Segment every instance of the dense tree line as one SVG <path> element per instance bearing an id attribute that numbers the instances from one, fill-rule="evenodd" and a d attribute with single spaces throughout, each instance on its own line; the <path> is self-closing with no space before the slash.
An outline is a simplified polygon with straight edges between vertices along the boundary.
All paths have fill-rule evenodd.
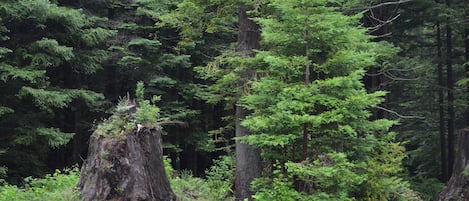
<path id="1" fill-rule="evenodd" d="M 192 171 L 196 175 L 203 177 L 214 159 L 236 156 L 236 169 L 233 173 L 234 197 L 239 198 L 298 200 L 395 200 L 433 199 L 450 176 L 455 158 L 458 130 L 468 126 L 469 52 L 467 0 L 360 1 L 356 0 L 243 0 L 229 1 L 207 0 L 97 0 L 93 1 L 49 0 L 7 0 L 0 3 L 0 151 L 0 175 L 10 183 L 20 183 L 25 176 L 41 176 L 54 169 L 80 164 L 85 156 L 90 135 L 101 120 L 109 116 L 114 105 L 125 96 L 133 96 L 137 81 L 146 83 L 145 97 L 159 96 L 159 121 L 176 120 L 187 122 L 187 127 L 167 125 L 164 130 L 165 154 L 169 156 L 175 169 Z"/>

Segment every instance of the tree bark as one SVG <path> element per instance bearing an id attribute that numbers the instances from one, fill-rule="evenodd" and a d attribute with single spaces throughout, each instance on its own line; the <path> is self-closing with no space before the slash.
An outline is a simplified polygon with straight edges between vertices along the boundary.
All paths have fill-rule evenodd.
<path id="1" fill-rule="evenodd" d="M 447 137 L 448 159 L 448 175 L 452 175 L 452 172 L 455 154 L 455 146 L 454 148 L 455 142 L 454 135 L 455 128 L 454 121 L 455 117 L 454 106 L 454 82 L 453 78 L 452 57 L 453 56 L 452 49 L 452 29 L 449 19 L 447 19 L 446 26 L 446 46 L 447 50 L 446 54 L 447 76 L 447 80 L 448 94 L 447 92 L 448 100 L 448 119 L 447 126 L 448 132 Z M 449 7 L 451 3 L 450 0 L 446 0 L 447 7 Z"/>
<path id="2" fill-rule="evenodd" d="M 466 79 L 469 79 L 469 29 L 467 25 L 466 24 L 464 36 L 465 42 L 465 67 Z M 465 0 L 464 9 L 465 7 L 465 19 L 469 19 L 469 0 Z M 465 114 L 466 116 L 466 126 L 469 126 L 469 110 L 466 110 Z M 468 83 L 466 87 L 466 91 L 469 95 L 469 84 Z"/>
<path id="3" fill-rule="evenodd" d="M 110 136 L 101 136 L 97 135 L 90 138 L 89 152 L 87 158 L 82 167 L 80 179 L 78 186 L 80 188 L 81 196 L 84 201 L 108 200 L 119 201 L 175 201 L 176 197 L 171 188 L 165 171 L 162 152 L 161 135 L 161 131 L 144 127 L 139 131 L 135 130 L 123 136 L 114 137 Z"/>
<path id="4" fill-rule="evenodd" d="M 250 188 L 250 183 L 256 178 L 261 177 L 261 162 L 260 151 L 256 148 L 243 142 L 236 141 L 236 161 L 235 184 L 235 200 L 243 200 L 245 199 L 252 200 L 252 194 L 254 193 Z M 244 57 L 252 57 L 256 55 L 252 50 L 259 48 L 260 36 L 260 29 L 258 24 L 251 20 L 247 14 L 247 7 L 240 7 L 238 15 L 238 21 L 239 27 L 237 44 L 238 42 L 237 52 L 241 54 Z M 236 137 L 242 137 L 250 134 L 249 130 L 241 125 L 241 123 L 250 112 L 242 106 L 236 105 L 235 108 L 235 133 Z M 243 73 L 242 77 L 248 79 L 253 72 L 249 69 L 246 69 Z M 238 97 L 242 96 L 238 93 Z"/>
<path id="5" fill-rule="evenodd" d="M 309 16 L 309 7 L 310 6 L 306 5 L 305 16 L 306 16 L 305 25 L 306 28 L 305 33 L 305 61 L 306 59 L 305 78 L 304 83 L 308 88 L 311 83 L 310 77 L 311 71 L 310 63 L 309 61 L 310 57 L 309 52 L 310 46 L 310 42 L 309 37 L 310 37 Z M 309 123 L 304 123 L 303 126 L 303 146 L 302 144 L 303 152 L 303 160 L 306 160 L 308 155 L 308 149 Z"/>
<path id="6" fill-rule="evenodd" d="M 440 146 L 440 150 L 441 176 L 440 180 L 445 183 L 449 178 L 448 172 L 448 168 L 446 140 L 445 129 L 444 98 L 444 94 L 443 90 L 444 86 L 443 73 L 442 54 L 441 47 L 442 49 L 441 38 L 441 32 L 440 23 L 438 20 L 436 26 L 437 30 L 437 34 L 436 38 L 437 42 L 437 55 L 438 61 L 437 72 L 438 86 L 439 84 L 438 92 L 438 96 L 439 118 L 439 128 Z"/>
<path id="7" fill-rule="evenodd" d="M 261 177 L 261 160 L 260 153 L 258 149 L 248 144 L 237 141 L 236 144 L 236 164 L 235 187 L 235 200 L 243 200 L 247 198 L 248 200 L 252 200 L 251 196 L 255 193 L 250 189 L 250 183 L 256 178 Z M 240 137 L 245 136 L 250 134 L 247 128 L 240 125 L 240 124 L 243 119 L 240 119 L 247 116 L 249 112 L 244 108 L 240 106 L 236 106 L 236 132 L 235 130 L 236 137 Z"/>
<path id="8" fill-rule="evenodd" d="M 440 194 L 439 197 L 439 201 L 456 201 L 469 200 L 469 128 L 460 130 L 459 135 L 459 142 L 457 147 L 458 149 L 452 175 L 446 186 Z"/>

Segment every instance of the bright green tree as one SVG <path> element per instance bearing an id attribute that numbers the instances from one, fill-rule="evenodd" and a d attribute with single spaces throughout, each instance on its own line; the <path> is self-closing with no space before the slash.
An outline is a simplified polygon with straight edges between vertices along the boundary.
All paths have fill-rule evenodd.
<path id="1" fill-rule="evenodd" d="M 338 11 L 341 5 L 334 1 L 273 1 L 267 5 L 273 10 L 271 15 L 257 19 L 262 29 L 262 51 L 258 51 L 256 56 L 258 80 L 252 81 L 252 88 L 249 95 L 243 98 L 245 106 L 254 112 L 242 123 L 256 134 L 242 139 L 262 149 L 264 158 L 278 164 L 271 179 L 258 180 L 255 185 L 260 192 L 254 197 L 260 200 L 274 199 L 309 200 L 368 200 L 417 199 L 416 195 L 408 188 L 408 184 L 396 176 L 401 170 L 401 161 L 405 156 L 403 147 L 394 141 L 394 134 L 387 130 L 397 122 L 384 119 L 371 120 L 371 109 L 383 101 L 384 92 L 378 91 L 371 93 L 367 92 L 362 81 L 366 68 L 374 65 L 381 54 L 380 49 L 390 49 L 387 44 L 369 42 L 371 38 L 359 24 L 360 15 L 345 15 Z M 270 197 L 270 187 L 287 189 L 283 197 Z M 287 182 L 294 178 L 297 186 Z"/>

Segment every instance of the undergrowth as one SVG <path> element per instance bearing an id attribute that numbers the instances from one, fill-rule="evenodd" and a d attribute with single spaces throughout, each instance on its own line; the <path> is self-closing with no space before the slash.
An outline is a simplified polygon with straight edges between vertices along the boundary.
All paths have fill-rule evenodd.
<path id="1" fill-rule="evenodd" d="M 234 157 L 224 156 L 219 159 L 214 161 L 214 165 L 210 169 L 206 171 L 207 178 L 205 179 L 195 177 L 188 171 L 175 172 L 171 167 L 169 158 L 165 158 L 165 169 L 170 179 L 171 186 L 179 201 L 224 201 L 233 200 L 232 195 L 232 184 L 234 176 Z"/>
<path id="2" fill-rule="evenodd" d="M 172 168 L 170 158 L 164 157 L 165 169 L 173 190 L 177 197 L 177 201 L 216 201 L 233 200 L 232 195 L 231 187 L 233 179 L 234 158 L 225 156 L 215 161 L 215 165 L 210 168 L 207 172 L 207 179 L 195 177 L 188 171 L 177 172 Z M 0 183 L 0 201 L 80 201 L 79 192 L 76 186 L 79 180 L 80 174 L 78 167 L 62 170 L 56 170 L 53 174 L 49 174 L 42 178 L 25 178 L 23 186 L 12 185 L 5 183 Z"/>
<path id="3" fill-rule="evenodd" d="M 25 183 L 24 186 L 20 187 L 15 185 L 3 184 L 0 187 L 0 201 L 45 201 L 43 200 L 52 201 L 80 201 L 79 194 L 78 190 L 75 187 L 78 182 L 79 178 L 79 171 L 77 167 L 69 169 L 66 169 L 62 171 L 56 170 L 53 174 L 49 174 L 44 177 L 40 179 L 28 177 L 24 179 Z"/>

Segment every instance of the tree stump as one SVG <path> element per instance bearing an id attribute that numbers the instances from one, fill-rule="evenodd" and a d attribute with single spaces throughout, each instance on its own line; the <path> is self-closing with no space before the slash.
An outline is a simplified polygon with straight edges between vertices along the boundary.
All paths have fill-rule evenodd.
<path id="1" fill-rule="evenodd" d="M 446 186 L 440 193 L 439 197 L 439 201 L 462 201 L 469 200 L 469 147 L 469 128 L 460 130 L 459 135 L 459 142 L 457 148 L 457 152 L 453 168 L 453 172 L 451 177 Z"/>
<path id="2" fill-rule="evenodd" d="M 175 201 L 176 197 L 171 188 L 167 177 L 165 171 L 162 152 L 161 135 L 161 130 L 153 128 L 141 127 L 140 129 L 136 129 L 122 136 L 93 135 L 90 139 L 90 143 L 88 156 L 82 167 L 80 179 L 78 186 L 81 191 L 81 196 L 84 201 L 99 201 L 103 200 L 122 201 Z"/>

